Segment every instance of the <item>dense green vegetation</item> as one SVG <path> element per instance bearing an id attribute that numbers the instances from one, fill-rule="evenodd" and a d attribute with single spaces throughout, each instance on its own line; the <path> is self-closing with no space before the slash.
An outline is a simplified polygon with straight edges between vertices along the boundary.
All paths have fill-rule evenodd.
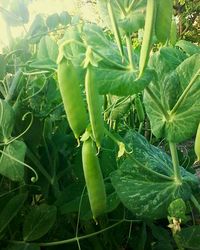
<path id="1" fill-rule="evenodd" d="M 11 0 L 0 11 L 6 21 L 10 40 L 8 47 L 3 48 L 3 52 L 0 56 L 0 249 L 6 250 L 73 249 L 120 249 L 147 250 L 200 249 L 200 207 L 199 154 L 200 136 L 199 132 L 200 116 L 200 53 L 198 31 L 198 1 L 144 0 L 104 0 L 94 1 L 104 27 L 71 15 L 66 10 L 45 17 L 38 14 L 23 37 L 13 39 L 9 28 L 16 26 L 24 26 L 29 20 L 28 0 Z"/>

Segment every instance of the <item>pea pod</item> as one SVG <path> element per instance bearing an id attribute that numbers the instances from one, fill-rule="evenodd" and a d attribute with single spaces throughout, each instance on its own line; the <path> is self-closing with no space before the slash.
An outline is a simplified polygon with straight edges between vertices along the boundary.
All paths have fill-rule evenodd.
<path id="1" fill-rule="evenodd" d="M 82 159 L 84 175 L 90 204 L 93 216 L 94 220 L 95 219 L 106 211 L 106 196 L 105 187 L 102 174 L 100 167 L 99 160 L 98 160 L 96 147 L 92 139 L 90 137 L 89 139 L 83 142 L 82 151 Z"/>
<path id="2" fill-rule="evenodd" d="M 146 66 L 148 61 L 151 48 L 152 44 L 152 39 L 155 21 L 156 13 L 156 0 L 147 0 L 146 15 L 145 22 L 144 33 L 141 50 L 140 55 L 139 65 L 139 69 L 140 73 L 139 72 L 139 77 L 141 76 Z"/>
<path id="3" fill-rule="evenodd" d="M 196 156 L 197 156 L 197 158 L 196 162 L 199 162 L 200 160 L 200 123 L 199 123 L 196 135 L 194 148 Z"/>
<path id="4" fill-rule="evenodd" d="M 104 122 L 103 117 L 101 111 L 100 97 L 97 88 L 97 86 L 95 86 L 93 73 L 91 64 L 90 63 L 87 67 L 87 69 L 85 79 L 85 84 L 86 98 L 88 106 L 89 116 L 92 132 L 92 134 L 98 148 L 99 149 L 101 145 L 102 140 L 104 136 Z"/>
<path id="5" fill-rule="evenodd" d="M 168 39 L 170 36 L 171 24 L 172 20 L 173 8 L 173 0 L 161 0 L 157 1 L 157 11 L 155 23 L 155 33 L 157 38 L 160 42 L 165 43 Z"/>
<path id="6" fill-rule="evenodd" d="M 135 101 L 135 106 L 138 118 L 138 119 L 140 123 L 144 121 L 145 117 L 143 106 L 141 100 L 139 96 L 136 96 Z"/>
<path id="7" fill-rule="evenodd" d="M 174 47 L 177 41 L 177 25 L 175 20 L 172 20 L 171 26 L 170 37 L 170 42 Z"/>
<path id="8" fill-rule="evenodd" d="M 113 31 L 115 39 L 116 39 L 117 45 L 119 49 L 122 59 L 123 61 L 124 57 L 124 53 L 122 41 L 120 33 L 117 22 L 114 12 L 112 4 L 112 1 L 110 0 L 108 0 L 107 4 L 108 12 L 110 18 L 111 24 Z"/>
<path id="9" fill-rule="evenodd" d="M 87 126 L 88 121 L 87 120 L 87 113 L 81 93 L 80 85 L 79 84 L 75 69 L 72 63 L 64 58 L 63 58 L 59 64 L 58 65 L 58 77 L 59 87 L 65 110 L 69 124 L 69 125 L 73 132 L 76 138 L 78 139 L 80 135 L 84 132 Z"/>

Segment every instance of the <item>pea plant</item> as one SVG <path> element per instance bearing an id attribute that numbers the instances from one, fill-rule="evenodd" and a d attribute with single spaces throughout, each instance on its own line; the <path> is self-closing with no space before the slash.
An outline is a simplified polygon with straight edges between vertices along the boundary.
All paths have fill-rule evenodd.
<path id="1" fill-rule="evenodd" d="M 101 0 L 96 3 L 103 25 L 88 22 L 76 16 L 70 16 L 65 10 L 59 15 L 54 13 L 46 18 L 38 14 L 23 39 L 17 40 L 13 39 L 0 57 L 0 186 L 0 243 L 2 249 L 26 249 L 30 250 L 51 249 L 77 249 L 169 249 L 199 249 L 200 217 L 199 167 L 200 159 L 200 51 L 199 45 L 177 38 L 176 24 L 173 18 L 173 0 L 125 0 Z M 29 14 L 25 1 L 20 1 L 20 5 L 13 5 L 12 1 L 6 8 L 1 7 L 0 12 L 9 26 L 24 25 L 28 22 Z"/>

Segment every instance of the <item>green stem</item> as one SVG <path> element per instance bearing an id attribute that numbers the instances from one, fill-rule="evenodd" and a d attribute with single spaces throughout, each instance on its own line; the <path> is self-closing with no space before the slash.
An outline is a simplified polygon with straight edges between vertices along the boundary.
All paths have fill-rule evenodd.
<path id="1" fill-rule="evenodd" d="M 46 170 L 41 164 L 40 162 L 31 151 L 28 147 L 27 149 L 27 156 L 34 164 L 43 175 L 49 182 L 50 184 L 52 181 L 51 177 Z"/>
<path id="2" fill-rule="evenodd" d="M 127 14 L 126 11 L 123 6 L 119 0 L 115 0 L 115 1 L 122 13 L 125 18 Z"/>
<path id="3" fill-rule="evenodd" d="M 98 51 L 93 48 L 92 47 L 92 51 L 96 54 L 98 55 L 103 59 L 110 63 L 118 69 L 123 70 L 127 70 L 127 66 L 122 65 L 115 62 L 116 61 L 111 60 L 103 55 Z"/>
<path id="4" fill-rule="evenodd" d="M 45 247 L 52 246 L 61 245 L 74 242 L 78 241 L 91 237 L 95 236 L 102 233 L 115 227 L 124 222 L 124 220 L 120 220 L 120 221 L 108 227 L 103 229 L 96 232 L 81 236 L 77 237 L 74 237 L 66 240 L 58 241 L 43 243 L 35 243 L 36 245 L 44 247 L 47 246 Z M 26 242 L 22 241 L 8 241 L 11 243 L 19 244 L 23 244 Z"/>
<path id="5" fill-rule="evenodd" d="M 193 196 L 192 194 L 190 198 L 192 202 L 200 214 L 200 205 L 198 201 L 197 200 L 194 195 Z"/>
<path id="6" fill-rule="evenodd" d="M 122 58 L 122 63 L 124 60 L 124 51 L 123 47 L 122 40 L 118 25 L 115 14 L 113 9 L 112 2 L 110 0 L 107 2 L 107 6 L 109 17 L 110 17 L 111 25 L 115 39 L 121 56 Z"/>
<path id="7" fill-rule="evenodd" d="M 181 96 L 179 98 L 177 102 L 171 111 L 170 114 L 172 114 L 176 113 L 176 112 L 181 105 L 185 98 L 187 97 L 188 93 L 193 85 L 200 74 L 200 68 L 195 75 L 193 77 L 188 85 L 185 89 Z"/>
<path id="8" fill-rule="evenodd" d="M 138 133 L 141 134 L 143 126 L 143 122 L 140 122 L 139 126 Z"/>
<path id="9" fill-rule="evenodd" d="M 126 42 L 128 54 L 129 61 L 131 70 L 134 70 L 135 66 L 133 62 L 132 53 L 132 44 L 130 36 L 126 35 Z"/>
<path id="10" fill-rule="evenodd" d="M 175 181 L 179 184 L 183 183 L 182 182 L 182 178 L 181 175 L 179 162 L 178 155 L 177 151 L 176 144 L 172 142 L 169 142 L 169 144 L 172 160 L 173 165 L 174 169 L 174 175 Z"/>
<path id="11" fill-rule="evenodd" d="M 160 110 L 164 116 L 166 120 L 167 121 L 168 121 L 170 117 L 169 115 L 162 105 L 159 98 L 156 96 L 154 94 L 150 88 L 149 87 L 148 85 L 146 88 L 147 89 L 145 89 L 152 99 L 157 106 Z"/>
<path id="12" fill-rule="evenodd" d="M 132 0 L 132 1 L 128 8 L 127 13 L 128 14 L 129 14 L 135 2 L 135 0 Z"/>

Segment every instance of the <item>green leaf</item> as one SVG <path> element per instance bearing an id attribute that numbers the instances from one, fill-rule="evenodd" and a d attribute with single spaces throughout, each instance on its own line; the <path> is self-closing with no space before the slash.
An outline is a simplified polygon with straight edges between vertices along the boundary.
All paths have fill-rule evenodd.
<path id="1" fill-rule="evenodd" d="M 200 80 L 199 73 L 200 75 L 200 54 L 196 54 L 183 61 L 181 64 L 179 64 L 173 71 L 168 70 L 168 72 L 163 72 L 163 76 L 159 77 L 162 73 L 161 71 L 159 71 L 158 80 L 153 82 L 149 85 L 150 89 L 159 100 L 164 110 L 168 113 L 169 117 L 165 117 L 163 113 L 157 104 L 148 93 L 148 91 L 145 91 L 144 102 L 147 114 L 150 120 L 151 125 L 153 134 L 157 137 L 164 137 L 168 140 L 177 143 L 184 141 L 192 137 L 196 132 L 198 124 L 200 120 L 200 115 L 199 111 L 200 107 L 200 90 L 199 86 Z M 155 61 L 159 61 L 158 56 Z M 158 68 L 161 68 L 158 62 Z M 177 101 L 179 104 L 177 105 Z"/>
<path id="2" fill-rule="evenodd" d="M 13 14 L 23 23 L 28 23 L 29 19 L 29 12 L 27 7 L 24 1 L 25 0 L 11 0 L 10 4 L 11 8 L 10 9 Z"/>
<path id="3" fill-rule="evenodd" d="M 24 142 L 15 140 L 8 145 L 4 147 L 4 149 L 0 159 L 0 173 L 13 181 L 18 181 L 22 182 L 24 177 L 24 166 L 19 162 L 18 161 L 24 162 L 24 159 L 26 151 L 26 146 Z"/>
<path id="4" fill-rule="evenodd" d="M 154 224 L 150 224 L 149 226 L 150 226 L 152 234 L 156 240 L 157 240 L 161 242 L 166 242 L 164 243 L 170 242 L 171 238 L 170 231 L 169 231 L 164 228 L 160 226 L 158 226 Z"/>
<path id="5" fill-rule="evenodd" d="M 0 12 L 5 20 L 7 24 L 8 24 L 11 26 L 19 26 L 23 24 L 28 23 L 29 19 L 29 12 L 27 7 L 24 1 L 25 0 L 10 0 L 9 5 L 9 9 L 0 8 Z"/>
<path id="6" fill-rule="evenodd" d="M 23 194 L 18 194 L 16 195 L 8 201 L 0 213 L 0 233 L 7 227 L 14 217 L 15 217 L 22 207 L 24 203 L 27 198 L 27 193 L 21 193 Z"/>
<path id="7" fill-rule="evenodd" d="M 168 212 L 170 217 L 174 217 L 178 219 L 181 219 L 182 223 L 183 222 L 187 219 L 185 213 L 186 215 L 186 205 L 184 201 L 182 201 L 184 200 L 180 198 L 178 199 L 177 199 L 171 202 L 168 208 Z"/>
<path id="8" fill-rule="evenodd" d="M 67 11 L 63 11 L 60 15 L 60 22 L 63 26 L 64 25 L 70 24 L 71 20 L 71 17 Z"/>
<path id="9" fill-rule="evenodd" d="M 94 77 L 96 82 L 98 83 L 99 91 L 100 94 L 108 94 L 108 93 L 119 96 L 126 96 L 136 94 L 142 91 L 150 82 L 153 76 L 152 71 L 150 70 L 146 70 L 141 78 L 137 78 L 138 74 L 137 70 L 136 72 L 129 70 L 122 70 L 107 66 L 108 67 L 100 66 L 94 70 L 95 74 Z"/>
<path id="10" fill-rule="evenodd" d="M 174 249 L 171 243 L 170 242 L 162 241 L 164 242 L 159 242 L 155 243 L 152 247 L 152 250 L 162 250 L 160 249 L 165 250 L 174 250 Z"/>
<path id="11" fill-rule="evenodd" d="M 0 142 L 4 142 L 8 141 L 11 136 L 12 130 L 13 132 L 14 122 L 14 112 L 11 106 L 5 101 L 1 99 L 0 100 Z"/>
<path id="12" fill-rule="evenodd" d="M 184 248 L 195 250 L 200 250 L 200 225 L 195 225 L 197 226 L 192 226 L 185 228 L 182 229 L 178 234 L 179 241 L 181 246 Z"/>
<path id="13" fill-rule="evenodd" d="M 49 15 L 46 20 L 46 23 L 49 29 L 52 30 L 54 29 L 59 25 L 60 19 L 59 15 L 56 13 Z"/>
<path id="14" fill-rule="evenodd" d="M 169 156 L 161 150 L 152 145 L 150 145 L 146 139 L 138 133 L 129 131 L 124 139 L 129 149 L 132 151 L 131 155 L 126 158 L 121 164 L 118 170 L 113 172 L 111 175 L 111 181 L 120 199 L 126 208 L 132 211 L 134 215 L 141 218 L 158 219 L 163 218 L 167 216 L 167 208 L 172 201 L 178 198 L 186 200 L 190 199 L 191 191 L 190 184 L 198 185 L 198 181 L 196 177 L 182 169 L 181 170 L 183 180 L 182 184 L 176 182 L 173 178 L 173 168 L 171 160 Z"/>
<path id="15" fill-rule="evenodd" d="M 39 45 L 39 46 L 37 54 L 37 58 L 30 63 L 29 66 L 35 68 L 44 69 L 55 70 L 57 67 L 56 61 L 58 56 L 58 46 L 55 41 L 53 41 L 49 36 L 45 36 L 40 40 Z"/>
<path id="16" fill-rule="evenodd" d="M 44 36 L 40 41 L 37 54 L 37 58 L 40 59 L 44 59 L 48 58 L 53 61 L 56 62 L 58 54 L 58 47 L 55 41 L 54 41 L 48 36 Z"/>
<path id="17" fill-rule="evenodd" d="M 56 217 L 57 211 L 56 207 L 52 205 L 43 204 L 38 206 L 33 207 L 27 216 L 26 215 L 25 221 L 23 227 L 23 237 L 24 241 L 32 241 L 36 240 L 40 238 L 48 232 L 54 224 L 56 220 Z"/>
<path id="18" fill-rule="evenodd" d="M 176 45 L 178 47 L 182 49 L 187 55 L 192 56 L 194 54 L 200 53 L 200 49 L 199 46 L 196 45 L 188 41 L 182 40 L 181 40 L 177 42 Z"/>
<path id="19" fill-rule="evenodd" d="M 121 7 L 121 9 L 117 3 L 116 2 L 118 1 L 113 1 L 113 7 L 116 18 L 118 21 L 119 28 L 121 28 L 124 33 L 128 34 L 132 34 L 132 33 L 137 31 L 144 26 L 144 15 L 146 4 L 146 0 L 132 1 L 125 1 L 119 0 L 118 2 L 120 3 Z M 107 7 L 107 0 L 98 0 L 97 3 L 99 13 L 102 19 L 107 26 L 108 28 L 112 29 L 111 26 L 110 20 Z"/>
<path id="20" fill-rule="evenodd" d="M 26 36 L 30 43 L 38 43 L 43 35 L 44 35 L 44 32 L 47 32 L 47 28 L 46 26 L 43 18 L 42 15 L 38 14 L 39 15 L 36 15 L 30 27 Z"/>

